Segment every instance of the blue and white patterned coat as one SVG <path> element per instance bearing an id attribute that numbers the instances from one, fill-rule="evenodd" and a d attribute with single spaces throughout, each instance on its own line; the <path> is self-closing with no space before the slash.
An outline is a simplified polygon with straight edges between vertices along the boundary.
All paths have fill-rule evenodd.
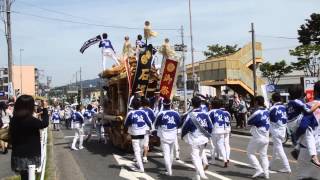
<path id="1" fill-rule="evenodd" d="M 182 137 L 188 144 L 193 145 L 200 145 L 204 144 L 208 142 L 208 137 L 205 136 L 196 126 L 192 121 L 190 115 L 190 113 L 193 113 L 199 123 L 207 133 L 211 134 L 212 132 L 213 126 L 209 117 L 208 114 L 202 111 L 201 108 L 197 108 L 199 109 L 194 109 L 193 111 L 189 113 L 182 127 L 181 134 Z"/>
<path id="2" fill-rule="evenodd" d="M 147 115 L 143 110 L 131 110 L 127 115 L 124 125 L 124 126 L 128 128 L 128 133 L 132 135 L 145 135 L 148 130 L 150 130 L 152 126 L 152 122 L 151 121 Z"/>

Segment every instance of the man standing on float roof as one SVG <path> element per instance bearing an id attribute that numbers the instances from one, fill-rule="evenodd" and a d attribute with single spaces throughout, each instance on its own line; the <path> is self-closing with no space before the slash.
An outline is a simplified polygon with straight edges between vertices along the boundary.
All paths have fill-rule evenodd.
<path id="1" fill-rule="evenodd" d="M 108 34 L 107 33 L 103 33 L 101 37 L 102 37 L 101 41 L 100 42 L 99 47 L 102 48 L 103 64 L 103 69 L 105 70 L 107 67 L 107 61 L 108 57 L 109 57 L 115 61 L 118 65 L 120 64 L 116 56 L 115 51 L 110 40 L 108 39 L 106 38 L 108 38 Z"/>

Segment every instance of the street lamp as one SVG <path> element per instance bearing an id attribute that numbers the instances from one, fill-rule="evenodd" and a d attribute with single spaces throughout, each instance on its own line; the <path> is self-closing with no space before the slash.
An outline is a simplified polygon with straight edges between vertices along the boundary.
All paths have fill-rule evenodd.
<path id="1" fill-rule="evenodd" d="M 22 85 L 22 51 L 23 51 L 25 50 L 20 48 L 20 92 L 21 90 L 20 94 L 22 94 L 22 88 L 23 90 Z"/>
<path id="2" fill-rule="evenodd" d="M 193 40 L 192 25 L 192 20 L 191 5 L 191 0 L 189 0 L 189 18 L 190 32 L 191 48 L 191 52 L 192 68 L 192 80 L 194 84 L 193 89 L 195 93 L 196 88 L 194 87 L 196 87 L 195 84 L 196 74 L 195 76 L 194 60 L 194 53 Z"/>

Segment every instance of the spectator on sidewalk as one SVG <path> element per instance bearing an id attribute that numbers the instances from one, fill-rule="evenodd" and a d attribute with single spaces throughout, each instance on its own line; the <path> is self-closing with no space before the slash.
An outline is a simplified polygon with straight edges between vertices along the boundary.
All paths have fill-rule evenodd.
<path id="1" fill-rule="evenodd" d="M 9 126 L 10 120 L 10 119 L 12 115 L 9 110 L 7 105 L 3 102 L 0 102 L 0 131 L 2 132 L 7 134 Z M 2 153 L 5 154 L 9 153 L 8 152 L 8 143 L 1 140 L 0 141 L 0 145 L 2 149 Z"/>
<path id="2" fill-rule="evenodd" d="M 66 106 L 65 111 L 64 109 L 65 112 L 64 113 L 65 125 L 67 129 L 70 129 L 71 127 L 72 113 L 70 106 Z"/>
<path id="3" fill-rule="evenodd" d="M 247 122 L 247 105 L 245 101 L 241 95 L 240 94 L 239 99 L 240 100 L 239 107 L 238 116 L 240 124 L 240 128 L 246 128 Z"/>
<path id="4" fill-rule="evenodd" d="M 28 180 L 28 165 L 36 165 L 36 167 L 40 167 L 41 155 L 41 151 L 40 132 L 39 130 L 47 127 L 49 123 L 49 119 L 47 105 L 45 102 L 42 111 L 42 115 L 43 119 L 41 120 L 32 116 L 35 110 L 35 102 L 32 96 L 26 95 L 21 95 L 17 100 L 14 106 L 13 117 L 10 123 L 10 129 L 9 131 L 11 139 L 12 146 L 11 165 L 12 170 L 16 172 L 20 173 L 22 180 Z"/>
<path id="5" fill-rule="evenodd" d="M 235 94 L 232 102 L 231 109 L 232 112 L 230 113 L 234 115 L 236 122 L 236 128 L 240 128 L 241 127 L 240 124 L 241 124 L 239 116 L 239 112 L 240 100 L 237 94 Z"/>

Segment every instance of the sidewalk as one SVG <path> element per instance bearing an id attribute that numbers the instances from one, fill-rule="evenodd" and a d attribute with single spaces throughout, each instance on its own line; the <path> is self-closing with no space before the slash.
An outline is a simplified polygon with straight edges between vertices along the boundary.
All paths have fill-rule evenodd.
<path id="1" fill-rule="evenodd" d="M 2 180 L 6 178 L 6 177 L 10 177 L 15 175 L 15 174 L 11 169 L 11 150 L 9 150 L 8 154 L 4 155 L 5 154 L 0 154 L 0 180 Z"/>
<path id="2" fill-rule="evenodd" d="M 248 126 L 245 128 L 236 128 L 236 123 L 234 119 L 231 123 L 231 133 L 240 135 L 251 136 L 250 129 Z"/>
<path id="3" fill-rule="evenodd" d="M 74 179 L 81 180 L 85 180 L 85 177 L 81 171 L 79 166 L 71 153 L 70 148 L 70 144 L 69 140 L 65 139 L 62 131 L 53 131 L 53 146 L 55 164 L 56 168 L 57 178 L 59 180 L 76 180 Z"/>

